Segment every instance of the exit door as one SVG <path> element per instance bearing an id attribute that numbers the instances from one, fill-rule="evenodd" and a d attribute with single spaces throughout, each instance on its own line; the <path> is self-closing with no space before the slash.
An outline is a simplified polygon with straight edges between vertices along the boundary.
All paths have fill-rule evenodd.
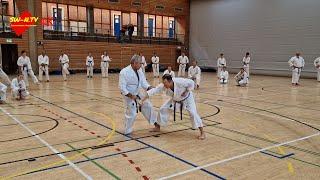
<path id="1" fill-rule="evenodd" d="M 18 54 L 18 48 L 16 44 L 1 44 L 1 58 L 3 71 L 7 73 L 8 74 L 14 74 L 17 72 L 18 68 L 17 64 Z"/>

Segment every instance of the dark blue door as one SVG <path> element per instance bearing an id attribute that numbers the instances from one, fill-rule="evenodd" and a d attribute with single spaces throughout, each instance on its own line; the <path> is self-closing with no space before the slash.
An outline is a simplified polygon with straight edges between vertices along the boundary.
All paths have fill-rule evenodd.
<path id="1" fill-rule="evenodd" d="M 174 21 L 170 20 L 169 23 L 169 38 L 174 38 Z"/>
<path id="2" fill-rule="evenodd" d="M 114 15 L 114 35 L 118 37 L 120 36 L 121 24 L 120 19 L 120 15 Z"/>
<path id="3" fill-rule="evenodd" d="M 53 26 L 54 30 L 58 31 L 62 31 L 62 9 L 59 8 L 57 12 L 57 8 L 53 8 Z"/>
<path id="4" fill-rule="evenodd" d="M 154 28 L 153 24 L 154 20 L 151 18 L 149 18 L 148 21 L 148 36 L 151 37 L 152 37 L 154 32 L 153 33 Z"/>

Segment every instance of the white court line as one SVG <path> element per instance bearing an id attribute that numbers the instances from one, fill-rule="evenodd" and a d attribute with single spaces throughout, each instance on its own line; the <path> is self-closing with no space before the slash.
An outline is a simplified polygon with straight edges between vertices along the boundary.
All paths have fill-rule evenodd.
<path id="1" fill-rule="evenodd" d="M 4 109 L 0 107 L 0 110 L 3 112 L 19 124 L 35 137 L 46 146 L 52 151 L 58 155 L 58 156 L 64 160 L 72 167 L 88 180 L 92 180 L 92 177 L 91 177 L 87 174 L 84 172 L 77 166 L 72 162 L 69 160 L 57 150 L 44 140 L 34 132 L 26 126 L 23 123 L 13 116 L 8 112 Z"/>
<path id="2" fill-rule="evenodd" d="M 237 159 L 243 158 L 244 157 L 249 156 L 256 153 L 270 149 L 288 144 L 300 141 L 314 137 L 320 135 L 320 133 L 318 133 L 311 135 L 307 136 L 297 139 L 270 146 L 260 149 L 243 154 L 231 157 L 232 158 L 229 158 L 214 162 L 201 166 L 193 168 L 174 174 L 164 177 L 163 177 L 158 180 L 163 180 L 171 178 L 185 174 L 198 170 L 211 166 L 224 163 L 230 161 Z"/>

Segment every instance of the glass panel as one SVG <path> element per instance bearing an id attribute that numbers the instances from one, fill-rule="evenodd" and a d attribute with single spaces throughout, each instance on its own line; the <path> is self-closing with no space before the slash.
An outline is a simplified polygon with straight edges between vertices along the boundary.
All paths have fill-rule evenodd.
<path id="1" fill-rule="evenodd" d="M 102 18 L 101 15 L 101 9 L 94 8 L 94 23 L 102 23 L 102 19 L 100 18 Z"/>
<path id="2" fill-rule="evenodd" d="M 110 24 L 110 11 L 108 10 L 102 10 L 102 23 L 106 24 Z"/>
<path id="3" fill-rule="evenodd" d="M 84 7 L 78 6 L 78 17 L 79 19 L 77 20 L 86 21 L 87 21 L 87 16 L 86 7 Z"/>
<path id="4" fill-rule="evenodd" d="M 78 23 L 79 27 L 79 32 L 87 32 L 87 23 L 85 22 L 80 22 Z"/>
<path id="5" fill-rule="evenodd" d="M 47 3 L 46 2 L 42 2 L 42 17 L 47 18 L 48 17 L 47 14 Z M 49 17 L 50 17 L 50 16 L 49 15 Z"/>
<path id="6" fill-rule="evenodd" d="M 121 23 L 124 25 L 128 25 L 130 22 L 130 14 L 128 13 L 122 13 L 122 18 L 123 22 Z"/>
<path id="7" fill-rule="evenodd" d="M 130 13 L 130 23 L 134 25 L 135 26 L 137 26 L 137 13 Z"/>
<path id="8" fill-rule="evenodd" d="M 78 20 L 77 10 L 77 6 L 71 6 L 70 4 L 69 9 L 69 19 L 72 20 Z"/>

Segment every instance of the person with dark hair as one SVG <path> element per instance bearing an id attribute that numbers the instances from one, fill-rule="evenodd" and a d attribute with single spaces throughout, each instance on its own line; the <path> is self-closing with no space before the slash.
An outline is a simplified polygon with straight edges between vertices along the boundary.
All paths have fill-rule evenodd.
<path id="1" fill-rule="evenodd" d="M 223 84 L 227 84 L 228 82 L 229 74 L 227 70 L 226 72 L 226 67 L 223 67 L 220 73 L 219 80 L 220 78 L 220 83 Z"/>
<path id="2" fill-rule="evenodd" d="M 132 42 L 132 36 L 134 31 L 134 27 L 131 23 L 130 25 L 129 23 L 128 28 L 129 42 Z"/>
<path id="3" fill-rule="evenodd" d="M 175 78 L 175 72 L 173 71 L 171 66 L 168 66 L 167 70 L 164 71 L 163 75 L 169 74 L 170 75 L 174 78 Z"/>
<path id="4" fill-rule="evenodd" d="M 45 51 L 42 51 L 42 55 L 41 53 L 38 57 L 39 71 L 39 80 L 42 81 L 43 74 L 45 71 L 45 74 L 47 82 L 49 82 L 49 57 L 47 56 Z"/>
<path id="5" fill-rule="evenodd" d="M 27 55 L 26 51 L 23 50 L 21 53 L 21 55 L 18 59 L 17 64 L 19 68 L 19 71 L 23 74 L 24 78 L 24 79 L 26 86 L 29 86 L 28 77 L 29 74 L 33 80 L 33 81 L 35 84 L 39 84 L 37 77 L 35 76 L 33 71 L 32 68 L 30 59 Z"/>
<path id="6" fill-rule="evenodd" d="M 94 62 L 94 60 L 92 55 L 89 51 L 87 58 L 86 58 L 87 74 L 87 78 L 93 78 Z"/>
<path id="7" fill-rule="evenodd" d="M 29 94 L 29 91 L 28 93 L 26 85 L 25 83 L 23 79 L 24 79 L 23 74 L 19 74 L 18 73 L 17 78 L 14 78 L 11 83 L 12 95 L 14 99 L 18 100 L 22 100 L 26 98 Z"/>
<path id="8" fill-rule="evenodd" d="M 192 80 L 184 78 L 172 78 L 172 76 L 168 74 L 164 74 L 162 78 L 162 83 L 157 86 L 157 87 L 147 91 L 147 96 L 141 101 L 144 102 L 149 97 L 153 96 L 162 92 L 166 92 L 166 96 L 172 97 L 160 107 L 158 125 L 155 129 L 155 131 L 160 131 L 160 126 L 164 126 L 168 123 L 169 115 L 169 110 L 173 109 L 174 113 L 174 122 L 175 120 L 175 112 L 176 108 L 180 108 L 180 115 L 182 121 L 182 109 L 186 109 L 189 113 L 192 126 L 193 129 L 199 129 L 200 133 L 198 139 L 202 140 L 206 138 L 205 133 L 203 129 L 203 124 L 201 119 L 197 111 L 195 100 L 192 92 L 194 89 L 194 83 Z"/>
<path id="9" fill-rule="evenodd" d="M 251 58 L 250 59 L 250 54 L 248 51 L 242 61 L 243 63 L 243 67 L 246 72 L 248 76 L 248 79 L 250 75 L 249 71 L 249 67 L 251 66 L 249 66 Z"/>
<path id="10" fill-rule="evenodd" d="M 220 73 L 223 67 L 226 67 L 226 60 L 223 53 L 221 53 L 220 56 L 217 61 L 217 74 L 219 80 Z"/>
<path id="11" fill-rule="evenodd" d="M 157 113 L 154 111 L 153 106 L 149 100 L 142 104 L 138 102 L 145 96 L 142 92 L 142 90 L 149 90 L 153 88 L 151 87 L 147 81 L 144 74 L 141 69 L 141 57 L 135 54 L 131 59 L 131 64 L 120 71 L 119 82 L 119 88 L 123 97 L 125 105 L 125 111 L 124 120 L 125 128 L 124 133 L 128 135 L 133 132 L 133 125 L 136 119 L 139 110 L 143 115 L 149 122 L 151 124 L 157 127 Z"/>
<path id="12" fill-rule="evenodd" d="M 293 57 L 288 61 L 289 65 L 292 69 L 292 85 L 294 86 L 298 86 L 299 84 L 300 76 L 303 68 L 305 64 L 305 62 L 303 58 L 304 57 L 301 57 L 299 52 L 298 51 L 294 57 Z"/>
<path id="13" fill-rule="evenodd" d="M 11 81 L 6 73 L 3 71 L 1 61 L 0 63 L 0 79 L 2 79 L 6 85 L 10 85 L 11 83 Z"/>
<path id="14" fill-rule="evenodd" d="M 201 75 L 201 70 L 199 66 L 197 65 L 197 61 L 193 61 L 192 64 L 193 65 L 189 67 L 188 72 L 188 78 L 194 81 L 196 89 L 198 89 L 200 87 Z"/>
<path id="15" fill-rule="evenodd" d="M 179 64 L 179 68 L 178 75 L 179 77 L 183 77 L 185 76 L 185 72 L 188 62 L 189 64 L 189 60 L 188 58 L 183 51 L 181 54 L 182 55 L 178 57 L 177 62 Z"/>
<path id="16" fill-rule="evenodd" d="M 239 73 L 234 77 L 236 81 L 238 87 L 239 86 L 246 86 L 248 83 L 248 75 L 244 68 L 241 68 Z"/>
<path id="17" fill-rule="evenodd" d="M 159 63 L 159 58 L 156 53 L 157 52 L 154 52 L 152 57 L 151 59 L 153 71 L 153 74 L 155 78 L 158 77 L 158 79 L 160 75 L 159 72 L 159 65 L 160 61 Z"/>
<path id="18" fill-rule="evenodd" d="M 145 68 L 147 67 L 147 63 L 145 59 L 145 58 L 141 52 L 140 51 L 139 55 L 141 58 L 141 68 L 144 74 L 145 74 Z"/>
<path id="19" fill-rule="evenodd" d="M 59 57 L 59 61 L 61 65 L 62 69 L 62 73 L 64 81 L 67 81 L 67 75 L 71 74 L 70 73 L 68 69 L 69 67 L 69 57 L 63 52 L 65 51 L 61 51 L 61 55 Z"/>
<path id="20" fill-rule="evenodd" d="M 108 64 L 112 61 L 107 52 L 108 51 L 104 51 L 103 55 L 101 57 L 101 68 L 102 78 L 104 78 L 108 77 L 109 71 L 109 65 L 111 64 Z"/>

